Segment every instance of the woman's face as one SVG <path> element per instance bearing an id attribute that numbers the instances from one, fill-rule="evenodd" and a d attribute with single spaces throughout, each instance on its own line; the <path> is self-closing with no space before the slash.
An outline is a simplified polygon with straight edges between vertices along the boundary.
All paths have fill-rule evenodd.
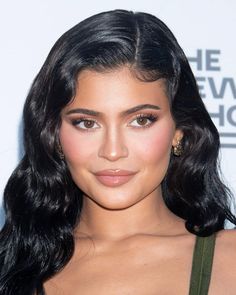
<path id="1" fill-rule="evenodd" d="M 134 77 L 130 72 L 128 68 L 124 68 L 104 73 L 100 73 L 93 71 L 85 70 L 79 75 L 75 99 L 62 110 L 62 124 L 60 130 L 60 140 L 67 164 L 75 183 L 84 193 L 84 198 L 108 209 L 122 209 L 127 208 L 151 196 L 161 196 L 161 183 L 166 173 L 169 161 L 171 149 L 182 136 L 181 132 L 175 129 L 175 124 L 171 116 L 168 98 L 165 91 L 164 81 L 143 82 Z M 108 174 L 117 170 L 127 170 L 134 173 L 128 176 L 122 176 L 118 175 L 108 176 Z M 102 172 L 97 177 L 97 173 L 103 170 L 113 170 Z"/>

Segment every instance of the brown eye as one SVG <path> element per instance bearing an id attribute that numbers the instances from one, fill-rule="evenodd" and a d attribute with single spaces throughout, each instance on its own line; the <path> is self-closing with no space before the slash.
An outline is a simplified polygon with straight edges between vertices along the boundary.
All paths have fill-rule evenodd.
<path id="1" fill-rule="evenodd" d="M 78 119 L 72 120 L 72 124 L 78 128 L 79 129 L 83 131 L 93 131 L 98 128 L 100 128 L 95 125 L 95 124 L 99 125 L 98 124 L 95 120 L 85 119 L 87 118 L 80 118 L 82 119 Z"/>
<path id="2" fill-rule="evenodd" d="M 147 118 L 143 117 L 139 117 L 141 118 L 137 118 L 137 121 L 139 125 L 146 125 L 147 121 Z"/>
<path id="3" fill-rule="evenodd" d="M 86 128 L 90 128 L 94 126 L 94 121 L 89 120 L 85 120 L 87 121 L 84 121 L 84 125 Z"/>
<path id="4" fill-rule="evenodd" d="M 141 114 L 137 116 L 136 117 L 136 118 L 131 122 L 136 124 L 130 124 L 134 127 L 139 128 L 137 127 L 142 128 L 144 128 L 149 127 L 157 121 L 157 116 L 152 114 Z"/>

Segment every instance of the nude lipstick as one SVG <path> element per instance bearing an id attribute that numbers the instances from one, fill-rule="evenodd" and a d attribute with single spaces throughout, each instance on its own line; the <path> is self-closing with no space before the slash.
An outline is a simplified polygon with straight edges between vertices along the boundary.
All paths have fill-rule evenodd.
<path id="1" fill-rule="evenodd" d="M 99 171 L 95 173 L 94 174 L 97 180 L 104 185 L 110 187 L 114 187 L 119 186 L 128 182 L 136 173 L 136 172 L 126 170 L 116 169 L 107 169 L 109 170 L 105 170 Z"/>

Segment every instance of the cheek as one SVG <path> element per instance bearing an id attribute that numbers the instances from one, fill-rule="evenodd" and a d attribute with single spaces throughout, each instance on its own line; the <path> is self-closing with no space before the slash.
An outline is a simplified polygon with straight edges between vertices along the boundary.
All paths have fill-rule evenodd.
<path id="1" fill-rule="evenodd" d="M 138 156 L 138 158 L 143 160 L 146 164 L 155 165 L 160 164 L 162 163 L 166 165 L 169 161 L 169 157 L 172 145 L 172 141 L 174 132 L 174 127 L 168 125 L 164 126 L 159 128 L 155 128 L 142 137 L 142 139 L 138 141 L 140 143 L 138 144 L 132 143 L 136 150 L 136 156 Z"/>
<path id="2" fill-rule="evenodd" d="M 79 164 L 86 163 L 90 156 L 92 152 L 95 143 L 91 144 L 90 143 L 88 139 L 86 141 L 82 139 L 78 132 L 75 128 L 71 128 L 68 124 L 64 122 L 61 127 L 59 137 L 60 135 L 60 142 L 67 162 L 69 166 L 71 166 Z"/>

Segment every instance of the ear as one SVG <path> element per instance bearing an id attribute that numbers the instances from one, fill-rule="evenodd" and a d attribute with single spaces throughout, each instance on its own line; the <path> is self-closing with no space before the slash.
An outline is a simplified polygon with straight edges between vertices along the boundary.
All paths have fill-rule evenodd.
<path id="1" fill-rule="evenodd" d="M 182 130 L 178 129 L 176 129 L 174 135 L 172 142 L 172 145 L 173 147 L 177 145 L 180 140 L 181 142 L 182 137 L 183 139 L 183 135 L 184 135 Z"/>

